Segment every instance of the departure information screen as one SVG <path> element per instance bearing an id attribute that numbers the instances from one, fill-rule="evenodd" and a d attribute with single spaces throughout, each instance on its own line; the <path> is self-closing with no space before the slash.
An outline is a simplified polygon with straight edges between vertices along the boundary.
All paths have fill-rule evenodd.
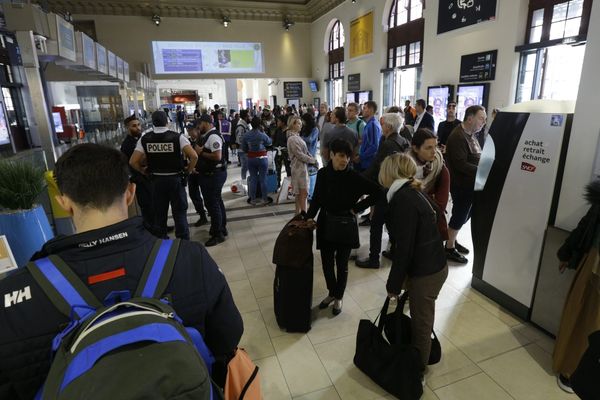
<path id="1" fill-rule="evenodd" d="M 264 73 L 262 47 L 261 43 L 213 42 L 196 42 L 152 41 L 154 65 L 156 74 L 220 74 L 243 73 Z"/>

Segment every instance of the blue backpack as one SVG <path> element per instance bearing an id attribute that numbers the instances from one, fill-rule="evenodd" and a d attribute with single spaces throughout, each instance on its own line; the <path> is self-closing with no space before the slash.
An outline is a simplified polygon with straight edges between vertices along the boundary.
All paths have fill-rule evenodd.
<path id="1" fill-rule="evenodd" d="M 195 328 L 184 327 L 181 320 L 166 300 L 162 299 L 171 277 L 180 244 L 180 240 L 157 240 L 148 259 L 138 287 L 133 297 L 126 291 L 110 293 L 102 304 L 63 260 L 54 255 L 29 263 L 27 268 L 57 309 L 70 318 L 71 322 L 52 342 L 53 359 L 48 376 L 35 399 L 84 399 L 88 400 L 113 399 L 208 399 L 221 398 L 220 390 L 212 384 L 211 375 L 214 358 L 199 332 Z"/>

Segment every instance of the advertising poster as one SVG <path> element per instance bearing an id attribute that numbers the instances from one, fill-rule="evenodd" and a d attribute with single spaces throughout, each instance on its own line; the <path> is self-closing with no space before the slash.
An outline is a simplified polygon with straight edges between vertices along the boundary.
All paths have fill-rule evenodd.
<path id="1" fill-rule="evenodd" d="M 484 85 L 475 85 L 471 86 L 465 86 L 463 87 L 459 86 L 457 94 L 457 118 L 462 121 L 464 119 L 464 115 L 467 108 L 473 105 L 484 105 L 485 87 Z"/>
<path id="2" fill-rule="evenodd" d="M 450 95 L 448 87 L 429 87 L 428 90 L 428 95 L 427 104 L 433 106 L 433 115 L 435 123 L 434 125 L 436 130 L 440 122 L 445 121 L 447 116 L 447 110 L 448 100 Z"/>
<path id="3" fill-rule="evenodd" d="M 370 54 L 373 52 L 373 13 L 372 11 L 350 22 L 350 58 L 358 57 Z"/>

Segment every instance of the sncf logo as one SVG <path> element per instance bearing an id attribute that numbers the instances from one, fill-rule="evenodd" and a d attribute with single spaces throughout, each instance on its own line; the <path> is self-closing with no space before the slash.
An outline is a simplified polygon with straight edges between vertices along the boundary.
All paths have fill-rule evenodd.
<path id="1" fill-rule="evenodd" d="M 521 169 L 522 170 L 529 172 L 535 172 L 536 170 L 536 166 L 533 165 L 525 162 L 522 162 Z"/>
<path id="2" fill-rule="evenodd" d="M 14 291 L 12 293 L 8 293 L 4 295 L 4 305 L 6 309 L 12 306 L 23 302 L 32 298 L 31 294 L 30 285 L 20 290 Z"/>

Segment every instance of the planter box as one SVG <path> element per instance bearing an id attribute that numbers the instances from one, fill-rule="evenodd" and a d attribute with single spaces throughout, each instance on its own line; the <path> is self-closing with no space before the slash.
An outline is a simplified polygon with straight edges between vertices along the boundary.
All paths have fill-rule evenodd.
<path id="1" fill-rule="evenodd" d="M 36 251 L 40 250 L 44 243 L 54 237 L 53 233 L 44 210 L 42 206 L 38 206 L 29 210 L 19 210 L 11 212 L 0 213 L 0 234 L 6 235 L 17 264 L 19 267 L 25 265 Z"/>

